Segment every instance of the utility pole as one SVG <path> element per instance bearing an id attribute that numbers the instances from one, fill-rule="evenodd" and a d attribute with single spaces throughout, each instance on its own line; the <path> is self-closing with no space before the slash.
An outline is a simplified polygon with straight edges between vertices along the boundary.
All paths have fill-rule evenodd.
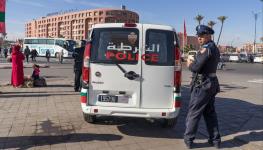
<path id="1" fill-rule="evenodd" d="M 259 0 L 262 2 L 262 8 L 261 12 L 262 22 L 261 27 L 262 25 L 262 31 L 261 38 L 263 38 L 263 0 Z M 262 42 L 263 44 L 263 39 Z"/>
<path id="2" fill-rule="evenodd" d="M 255 21 L 254 34 L 254 38 L 253 49 L 253 53 L 257 52 L 256 51 L 256 24 L 258 16 L 259 13 L 252 12 L 254 16 Z"/>

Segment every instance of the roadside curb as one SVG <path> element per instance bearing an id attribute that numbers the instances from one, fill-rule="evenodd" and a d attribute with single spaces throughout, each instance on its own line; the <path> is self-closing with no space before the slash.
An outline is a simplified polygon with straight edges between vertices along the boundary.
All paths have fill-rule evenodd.
<path id="1" fill-rule="evenodd" d="M 10 63 L 3 63 L 1 64 L 0 65 L 0 69 L 8 69 L 12 68 L 12 64 Z M 51 67 L 47 64 L 37 64 L 41 67 L 39 68 L 49 68 Z M 24 68 L 32 68 L 33 63 L 29 63 L 31 64 L 24 64 Z"/>

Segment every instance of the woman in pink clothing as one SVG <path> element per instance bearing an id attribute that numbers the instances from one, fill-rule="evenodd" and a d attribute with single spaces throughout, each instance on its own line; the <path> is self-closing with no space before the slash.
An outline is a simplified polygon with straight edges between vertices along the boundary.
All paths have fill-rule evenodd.
<path id="1" fill-rule="evenodd" d="M 12 56 L 11 54 L 12 62 L 12 69 L 11 84 L 15 87 L 21 87 L 23 85 L 24 81 L 23 63 L 23 61 L 25 58 L 23 54 L 20 50 L 21 49 L 20 45 L 16 45 L 12 47 Z"/>

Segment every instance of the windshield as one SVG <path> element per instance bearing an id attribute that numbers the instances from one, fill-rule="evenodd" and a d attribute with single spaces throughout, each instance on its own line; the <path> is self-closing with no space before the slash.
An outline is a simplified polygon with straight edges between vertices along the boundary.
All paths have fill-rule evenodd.
<path id="1" fill-rule="evenodd" d="M 137 64 L 138 60 L 139 42 L 139 33 L 138 29 L 130 28 L 106 28 L 102 29 L 94 29 L 92 35 L 92 45 L 91 62 L 102 63 L 111 63 L 130 64 Z"/>

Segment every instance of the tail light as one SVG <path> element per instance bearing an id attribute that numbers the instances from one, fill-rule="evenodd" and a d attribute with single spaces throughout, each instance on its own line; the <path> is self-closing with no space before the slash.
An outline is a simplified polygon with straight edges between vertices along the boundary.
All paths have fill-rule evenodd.
<path id="1" fill-rule="evenodd" d="M 179 100 L 175 100 L 175 106 L 173 107 L 178 108 L 182 107 L 181 106 L 181 101 Z"/>
<path id="2" fill-rule="evenodd" d="M 124 23 L 124 27 L 135 27 L 138 26 L 134 23 Z"/>
<path id="3" fill-rule="evenodd" d="M 175 61 L 174 76 L 174 82 L 175 92 L 178 93 L 180 92 L 181 80 L 182 71 L 181 56 L 180 50 L 178 46 L 176 46 L 175 49 Z"/>
<path id="4" fill-rule="evenodd" d="M 174 94 L 174 106 L 172 107 L 176 108 L 180 108 L 181 106 L 181 96 L 180 92 L 181 84 L 182 72 L 181 55 L 180 50 L 178 45 L 176 45 L 174 50 L 175 56 L 175 60 L 174 77 L 174 85 L 175 89 Z"/>
<path id="5" fill-rule="evenodd" d="M 88 84 L 89 83 L 90 65 L 90 55 L 91 47 L 91 43 L 88 43 L 85 47 L 83 62 L 82 73 L 82 79 L 85 84 Z"/>

